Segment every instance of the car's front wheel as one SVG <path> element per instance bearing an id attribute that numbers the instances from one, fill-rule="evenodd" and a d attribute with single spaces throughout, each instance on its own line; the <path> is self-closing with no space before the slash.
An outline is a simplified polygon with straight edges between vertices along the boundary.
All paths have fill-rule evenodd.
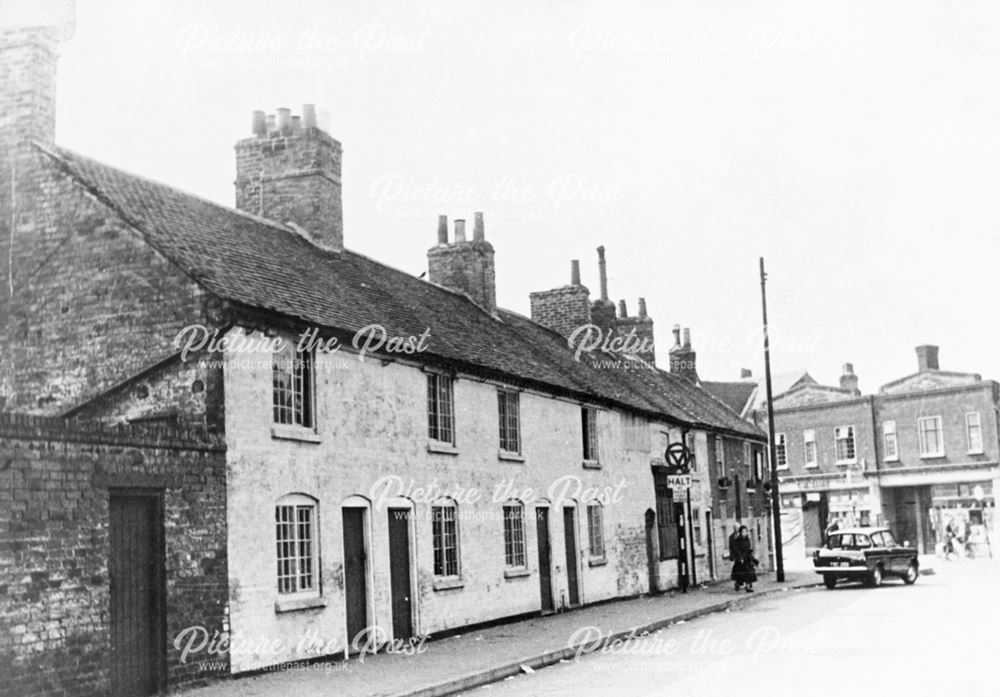
<path id="1" fill-rule="evenodd" d="M 870 573 L 868 581 L 868 585 L 874 588 L 878 587 L 882 584 L 883 576 L 882 570 L 880 566 L 876 566 Z"/>
<path id="2" fill-rule="evenodd" d="M 834 589 L 836 585 L 837 581 L 836 575 L 828 574 L 824 574 L 823 579 L 824 584 L 827 589 Z"/>
<path id="3" fill-rule="evenodd" d="M 911 563 L 908 567 L 903 577 L 904 583 L 910 585 L 912 585 L 917 579 L 919 572 L 917 567 L 915 563 Z"/>

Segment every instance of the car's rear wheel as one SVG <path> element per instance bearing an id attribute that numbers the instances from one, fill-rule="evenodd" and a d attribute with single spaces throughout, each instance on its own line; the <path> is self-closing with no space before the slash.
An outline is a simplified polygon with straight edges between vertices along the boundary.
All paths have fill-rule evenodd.
<path id="1" fill-rule="evenodd" d="M 837 581 L 836 575 L 829 574 L 823 574 L 823 581 L 826 588 L 831 590 L 835 588 Z"/>
<path id="2" fill-rule="evenodd" d="M 918 568 L 915 563 L 911 563 L 908 567 L 903 577 L 904 583 L 911 585 L 916 581 L 919 574 Z"/>
<path id="3" fill-rule="evenodd" d="M 880 566 L 876 566 L 870 573 L 868 580 L 868 585 L 875 588 L 879 587 L 882 583 L 883 577 L 882 569 Z"/>

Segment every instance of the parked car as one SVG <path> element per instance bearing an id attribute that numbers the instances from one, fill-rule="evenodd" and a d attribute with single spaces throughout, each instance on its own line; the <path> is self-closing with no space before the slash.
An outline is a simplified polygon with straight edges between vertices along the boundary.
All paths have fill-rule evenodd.
<path id="1" fill-rule="evenodd" d="M 862 581 L 873 587 L 879 587 L 886 576 L 897 576 L 907 584 L 914 584 L 919 574 L 919 562 L 916 550 L 897 542 L 892 532 L 886 528 L 846 528 L 830 533 L 825 547 L 815 552 L 813 562 L 815 571 L 823 576 L 824 583 L 828 589 L 833 589 L 839 580 Z"/>

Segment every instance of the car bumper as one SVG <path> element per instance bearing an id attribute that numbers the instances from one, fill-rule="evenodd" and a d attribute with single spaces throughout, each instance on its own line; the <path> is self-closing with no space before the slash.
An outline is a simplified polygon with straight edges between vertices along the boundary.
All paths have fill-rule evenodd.
<path id="1" fill-rule="evenodd" d="M 817 573 L 824 574 L 830 573 L 844 576 L 857 575 L 866 575 L 870 572 L 870 568 L 866 566 L 815 566 L 813 570 Z"/>

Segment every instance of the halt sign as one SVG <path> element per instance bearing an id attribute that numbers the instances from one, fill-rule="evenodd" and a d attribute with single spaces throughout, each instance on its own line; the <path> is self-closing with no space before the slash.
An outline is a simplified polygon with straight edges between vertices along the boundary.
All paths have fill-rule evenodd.
<path id="1" fill-rule="evenodd" d="M 675 490 L 689 490 L 690 488 L 692 479 L 690 474 L 683 474 L 679 475 L 673 474 L 675 475 L 667 475 L 666 482 L 668 487 Z"/>

